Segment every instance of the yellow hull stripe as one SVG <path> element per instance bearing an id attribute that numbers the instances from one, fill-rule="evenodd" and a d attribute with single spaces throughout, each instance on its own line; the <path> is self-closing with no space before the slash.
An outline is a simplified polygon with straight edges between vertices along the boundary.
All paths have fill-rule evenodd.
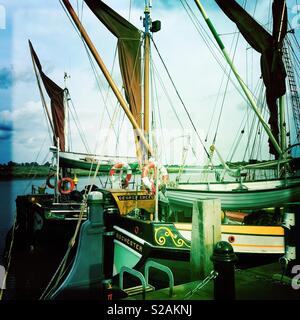
<path id="1" fill-rule="evenodd" d="M 284 230 L 282 227 L 278 226 L 249 226 L 225 225 L 221 225 L 221 231 L 222 233 L 235 234 L 246 234 L 265 235 L 284 236 Z M 179 230 L 187 231 L 191 231 L 192 229 L 192 224 L 190 223 L 175 223 L 174 226 Z"/>
<path id="2" fill-rule="evenodd" d="M 246 247 L 250 247 L 265 248 L 284 248 L 284 246 L 280 246 L 276 245 L 278 246 L 270 245 L 262 245 L 246 244 L 237 244 L 231 243 L 232 246 L 235 247 L 233 246 Z"/>
<path id="3" fill-rule="evenodd" d="M 278 226 L 238 226 L 222 225 L 221 228 L 222 233 L 229 233 L 246 234 L 265 235 L 284 236 L 284 230 L 282 227 Z"/>

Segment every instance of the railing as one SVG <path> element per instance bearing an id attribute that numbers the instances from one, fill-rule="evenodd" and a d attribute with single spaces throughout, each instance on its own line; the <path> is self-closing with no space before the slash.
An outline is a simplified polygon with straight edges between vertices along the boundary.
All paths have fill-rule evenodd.
<path id="1" fill-rule="evenodd" d="M 124 273 L 126 272 L 137 278 L 141 281 L 143 290 L 142 294 L 143 298 L 144 301 L 145 299 L 146 285 L 146 281 L 142 273 L 138 271 L 128 267 L 124 266 L 123 266 L 120 271 L 119 286 L 122 291 L 124 289 L 123 284 Z"/>
<path id="2" fill-rule="evenodd" d="M 166 273 L 168 275 L 169 279 L 169 295 L 171 298 L 173 294 L 174 282 L 174 277 L 172 272 L 170 268 L 164 265 L 158 263 L 154 261 L 147 261 L 145 265 L 145 274 L 146 284 L 149 285 L 149 270 L 150 268 L 154 268 Z"/>

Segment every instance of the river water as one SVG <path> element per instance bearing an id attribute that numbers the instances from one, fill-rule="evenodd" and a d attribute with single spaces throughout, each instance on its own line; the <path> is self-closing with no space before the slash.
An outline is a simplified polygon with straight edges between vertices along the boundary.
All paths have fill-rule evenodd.
<path id="1" fill-rule="evenodd" d="M 18 195 L 23 195 L 32 193 L 32 186 L 38 187 L 45 184 L 45 178 L 38 178 L 36 179 L 17 179 L 6 181 L 0 181 L 0 189 L 1 193 L 0 202 L 0 265 L 1 263 L 1 257 L 3 253 L 5 242 L 6 235 L 9 230 L 12 226 L 16 215 L 16 205 L 15 201 Z M 87 184 L 94 184 L 100 187 L 107 182 L 107 177 L 101 177 L 101 179 L 97 178 L 95 182 L 91 182 L 91 178 L 85 177 L 79 177 L 77 188 L 80 192 Z M 53 189 L 47 189 L 46 192 L 49 193 L 53 193 Z"/>

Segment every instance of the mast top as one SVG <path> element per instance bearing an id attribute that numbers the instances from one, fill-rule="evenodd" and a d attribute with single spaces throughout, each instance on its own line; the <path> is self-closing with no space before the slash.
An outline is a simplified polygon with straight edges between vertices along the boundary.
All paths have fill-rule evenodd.
<path id="1" fill-rule="evenodd" d="M 145 0 L 145 5 L 144 14 L 143 25 L 145 29 L 145 34 L 149 34 L 150 32 L 151 25 L 152 23 L 150 13 L 151 13 L 152 1 L 150 0 Z"/>
<path id="2" fill-rule="evenodd" d="M 161 29 L 161 21 L 158 20 L 152 21 L 151 16 L 152 0 L 145 0 L 145 6 L 144 13 L 145 15 L 143 20 L 143 24 L 145 31 L 145 35 L 150 34 L 150 32 L 154 33 L 160 31 Z"/>
<path id="3" fill-rule="evenodd" d="M 145 11 L 147 10 L 151 11 L 150 10 L 152 7 L 152 0 L 145 0 Z"/>
<path id="4" fill-rule="evenodd" d="M 70 79 L 70 75 L 66 72 L 64 72 L 64 88 L 67 89 L 67 79 Z"/>

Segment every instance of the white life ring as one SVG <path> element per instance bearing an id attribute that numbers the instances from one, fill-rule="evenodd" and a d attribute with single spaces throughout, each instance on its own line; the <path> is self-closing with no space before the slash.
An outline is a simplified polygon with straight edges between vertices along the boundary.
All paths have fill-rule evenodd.
<path id="1" fill-rule="evenodd" d="M 154 194 L 155 194 L 156 190 L 155 183 L 157 168 L 156 170 L 156 165 L 154 161 L 150 161 L 143 167 L 142 172 L 142 181 L 145 187 Z M 166 184 L 169 180 L 169 176 L 167 170 L 164 166 L 160 166 L 159 169 L 159 190 L 162 184 Z M 153 171 L 151 175 L 150 173 L 151 168 Z"/>
<path id="2" fill-rule="evenodd" d="M 115 175 L 116 171 L 119 171 L 119 186 L 124 189 L 128 187 L 130 179 L 131 179 L 132 175 L 132 171 L 130 166 L 126 163 L 119 162 L 112 166 L 112 167 L 109 172 L 109 175 L 113 188 L 115 184 Z M 123 170 L 125 169 L 126 171 L 126 175 L 124 179 L 122 179 Z"/>

